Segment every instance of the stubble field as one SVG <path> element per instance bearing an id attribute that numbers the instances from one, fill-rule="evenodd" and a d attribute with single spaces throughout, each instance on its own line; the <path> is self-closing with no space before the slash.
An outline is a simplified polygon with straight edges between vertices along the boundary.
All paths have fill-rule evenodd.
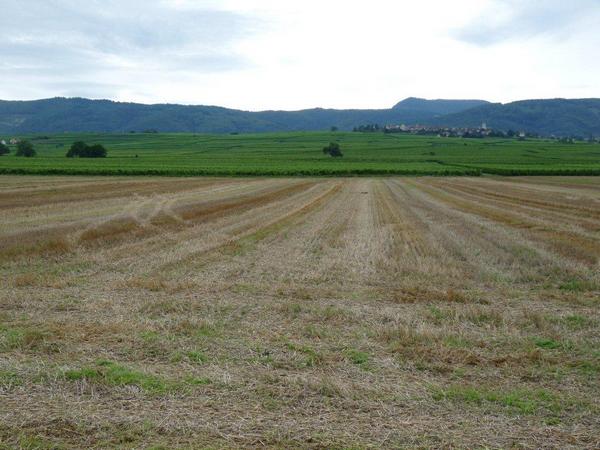
<path id="1" fill-rule="evenodd" d="M 600 447 L 600 178 L 423 178 L 286 179 L 3 177 L 0 185 L 0 448 L 190 448 L 205 447 L 404 448 L 596 448 Z"/>

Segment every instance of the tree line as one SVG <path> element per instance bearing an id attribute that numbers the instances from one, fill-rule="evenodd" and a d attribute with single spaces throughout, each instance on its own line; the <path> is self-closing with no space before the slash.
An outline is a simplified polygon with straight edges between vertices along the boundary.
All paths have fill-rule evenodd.
<path id="1" fill-rule="evenodd" d="M 72 144 L 65 156 L 71 158 L 75 157 L 86 158 L 105 158 L 107 155 L 107 151 L 105 147 L 99 144 L 89 145 L 82 141 L 77 141 Z M 16 149 L 15 156 L 24 157 L 34 157 L 38 154 L 30 140 L 21 140 L 16 145 Z M 0 142 L 0 156 L 5 155 L 10 153 L 10 147 L 4 143 Z"/>

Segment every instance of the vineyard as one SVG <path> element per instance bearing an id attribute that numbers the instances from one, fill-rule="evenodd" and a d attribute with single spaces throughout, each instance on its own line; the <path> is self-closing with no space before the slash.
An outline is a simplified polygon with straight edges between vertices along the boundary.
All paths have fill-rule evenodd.
<path id="1" fill-rule="evenodd" d="M 13 153 L 0 157 L 0 174 L 110 175 L 213 176 L 344 176 L 393 175 L 435 175 L 439 176 L 495 174 L 502 175 L 600 175 L 600 144 L 582 143 L 569 144 L 546 140 L 468 139 L 397 135 L 388 135 L 381 133 L 337 133 L 297 133 L 230 135 L 161 134 L 155 133 L 101 134 L 66 134 L 46 136 L 28 136 L 38 152 L 36 158 L 18 158 Z M 95 159 L 66 158 L 65 154 L 73 142 L 81 140 L 91 144 L 100 144 L 108 148 L 108 157 Z M 332 142 L 339 143 L 344 157 L 334 158 L 322 153 L 322 148 Z"/>

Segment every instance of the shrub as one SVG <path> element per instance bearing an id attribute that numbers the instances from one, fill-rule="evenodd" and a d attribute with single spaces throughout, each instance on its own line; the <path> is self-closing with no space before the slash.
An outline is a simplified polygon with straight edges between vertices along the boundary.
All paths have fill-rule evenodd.
<path id="1" fill-rule="evenodd" d="M 0 156 L 10 153 L 10 150 L 8 146 L 3 143 L 0 143 Z"/>
<path id="2" fill-rule="evenodd" d="M 30 141 L 25 140 L 18 142 L 17 147 L 16 156 L 31 157 L 32 157 L 36 156 L 36 152 L 33 146 Z"/>

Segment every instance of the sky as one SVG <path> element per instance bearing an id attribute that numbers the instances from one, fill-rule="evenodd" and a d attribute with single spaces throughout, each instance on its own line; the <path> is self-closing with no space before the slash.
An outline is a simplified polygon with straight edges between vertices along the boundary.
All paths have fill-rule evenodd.
<path id="1" fill-rule="evenodd" d="M 600 97 L 600 0 L 369 0 L 85 0 L 2 0 L 0 19 L 0 100 L 28 100 L 61 96 L 138 102 L 216 105 L 247 110 L 325 108 L 389 108 L 405 97 L 482 99 L 504 103 L 520 99 Z"/>

